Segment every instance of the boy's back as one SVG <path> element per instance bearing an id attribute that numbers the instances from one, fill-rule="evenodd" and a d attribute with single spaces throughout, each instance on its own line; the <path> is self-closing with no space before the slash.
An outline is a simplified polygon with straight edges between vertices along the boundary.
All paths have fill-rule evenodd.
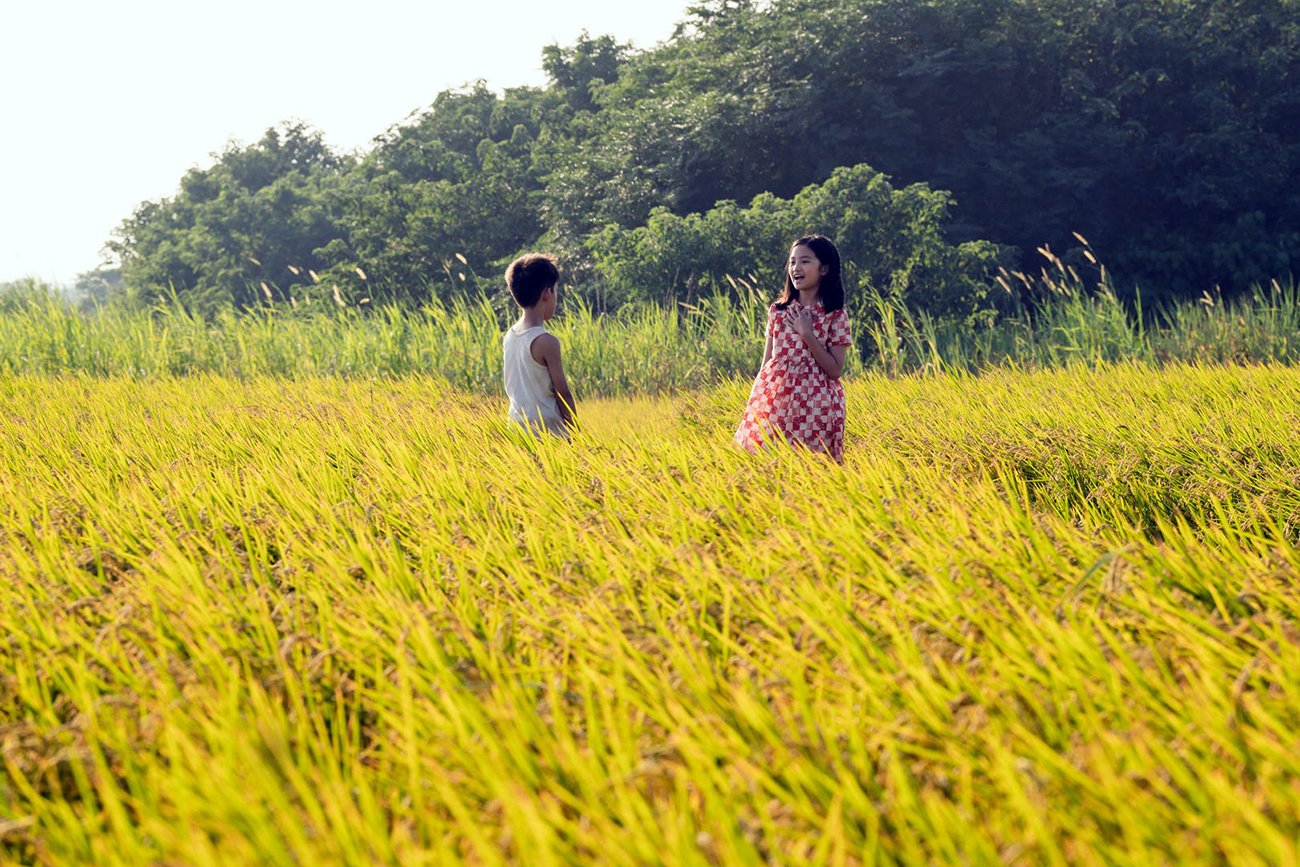
<path id="1" fill-rule="evenodd" d="M 506 280 L 512 296 L 521 309 L 520 320 L 503 336 L 503 372 L 506 392 L 510 399 L 509 416 L 511 420 L 536 432 L 548 431 L 566 437 L 574 419 L 574 402 L 563 371 L 559 341 L 545 329 L 544 323 L 554 316 L 557 306 L 559 273 L 553 256 L 532 253 L 519 257 L 506 270 Z"/>
<path id="2" fill-rule="evenodd" d="M 532 343 L 538 338 L 548 334 L 544 325 L 523 328 L 521 322 L 507 330 L 503 338 L 503 366 L 505 390 L 509 400 L 509 418 L 516 423 L 532 429 L 545 430 L 564 436 L 568 432 L 553 389 L 551 373 L 548 366 L 539 362 L 532 353 Z"/>

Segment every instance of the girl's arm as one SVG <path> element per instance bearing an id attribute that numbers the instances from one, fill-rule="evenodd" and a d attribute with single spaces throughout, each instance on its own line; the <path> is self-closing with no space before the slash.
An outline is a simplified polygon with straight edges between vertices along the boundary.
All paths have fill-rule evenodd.
<path id="1" fill-rule="evenodd" d="M 847 347 L 842 345 L 827 348 L 814 338 L 810 341 L 805 341 L 809 348 L 812 355 L 825 374 L 832 379 L 838 379 L 842 374 Z"/>
<path id="2" fill-rule="evenodd" d="M 793 315 L 792 324 L 819 366 L 830 379 L 837 379 L 842 375 L 847 346 L 843 345 L 825 347 L 817 337 L 813 328 L 811 314 L 805 309 L 796 314 L 791 311 L 786 315 Z"/>
<path id="3" fill-rule="evenodd" d="M 563 370 L 560 345 L 558 338 L 551 334 L 545 333 L 536 337 L 530 347 L 531 353 L 536 361 L 545 365 L 548 369 L 562 422 L 566 428 L 571 428 L 575 420 L 575 403 Z"/>
<path id="4" fill-rule="evenodd" d="M 763 359 L 760 365 L 760 369 L 756 374 L 754 385 L 757 386 L 759 379 L 769 360 L 771 359 L 773 351 L 773 338 L 771 329 L 768 329 L 765 344 Z"/>

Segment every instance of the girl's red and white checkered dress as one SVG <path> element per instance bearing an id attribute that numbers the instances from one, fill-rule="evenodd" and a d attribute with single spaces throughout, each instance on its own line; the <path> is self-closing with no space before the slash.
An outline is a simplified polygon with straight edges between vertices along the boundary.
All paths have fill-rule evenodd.
<path id="1" fill-rule="evenodd" d="M 789 442 L 803 444 L 813 451 L 829 453 L 836 461 L 842 461 L 843 431 L 845 416 L 845 397 L 841 381 L 827 376 L 781 310 L 774 304 L 769 307 L 766 334 L 772 338 L 772 354 L 756 378 L 740 425 L 734 437 L 738 444 L 750 451 L 765 445 L 765 437 L 774 431 Z M 819 301 L 811 307 L 814 335 L 825 347 L 852 345 L 847 313 L 842 309 L 827 314 Z M 786 308 L 797 313 L 804 308 L 796 299 Z"/>

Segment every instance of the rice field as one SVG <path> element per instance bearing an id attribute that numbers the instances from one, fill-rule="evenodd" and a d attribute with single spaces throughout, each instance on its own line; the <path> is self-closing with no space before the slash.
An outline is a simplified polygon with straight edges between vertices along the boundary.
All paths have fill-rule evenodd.
<path id="1" fill-rule="evenodd" d="M 500 398 L 464 393 L 439 378 L 0 375 L 0 808 L 0 861 L 45 864 L 806 864 L 1294 864 L 1300 858 L 1300 372 L 1282 366 L 1104 365 L 1092 368 L 887 379 L 867 371 L 850 381 L 845 466 L 787 450 L 748 456 L 728 442 L 749 385 L 738 379 L 673 397 L 581 400 L 573 442 L 531 440 L 506 428 Z"/>

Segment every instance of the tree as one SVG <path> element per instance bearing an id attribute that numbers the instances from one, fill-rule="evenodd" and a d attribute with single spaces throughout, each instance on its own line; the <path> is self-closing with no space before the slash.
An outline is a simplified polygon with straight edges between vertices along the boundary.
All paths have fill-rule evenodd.
<path id="1" fill-rule="evenodd" d="M 575 112 L 597 110 L 593 94 L 598 88 L 616 81 L 630 51 L 630 45 L 617 43 L 612 36 L 606 35 L 593 38 L 584 30 L 574 45 L 566 48 L 552 43 L 543 49 L 543 69 L 549 80 L 552 89 L 560 95 L 569 108 Z"/>
<path id="2" fill-rule="evenodd" d="M 867 162 L 905 183 L 925 182 L 950 191 L 962 207 L 946 232 L 953 241 L 989 238 L 1018 247 L 1027 259 L 1043 244 L 1062 250 L 1081 231 L 1126 284 L 1142 283 L 1145 299 L 1194 294 L 1216 283 L 1232 289 L 1296 268 L 1300 203 L 1276 191 L 1293 186 L 1300 171 L 1300 26 L 1293 0 L 907 0 L 777 0 L 761 8 L 748 3 L 707 3 L 667 46 L 629 59 L 616 83 L 599 91 L 595 127 L 547 191 L 548 218 L 574 237 L 612 220 L 626 227 L 644 222 L 655 206 L 689 214 L 721 199 L 745 200 L 765 190 L 786 197 L 839 166 Z"/>
<path id="3" fill-rule="evenodd" d="M 1008 251 L 983 241 L 949 246 L 942 237 L 952 198 L 921 183 L 896 190 L 886 176 L 865 165 L 837 169 L 823 183 L 810 185 L 788 200 L 763 192 L 743 208 L 731 201 L 721 201 L 706 212 L 678 216 L 663 208 L 656 209 L 644 225 L 629 230 L 610 223 L 587 241 L 598 268 L 615 297 L 627 300 L 694 300 L 716 294 L 736 294 L 745 283 L 774 298 L 782 282 L 785 255 L 793 239 L 815 231 L 832 237 L 841 251 L 851 310 L 875 291 L 938 315 L 969 316 L 986 305 L 991 273 L 1007 261 Z"/>
<path id="4" fill-rule="evenodd" d="M 337 157 L 309 130 L 289 124 L 249 148 L 229 147 L 211 169 L 189 172 L 174 198 L 144 204 L 123 225 L 114 243 L 128 288 L 146 302 L 171 289 L 201 303 L 250 303 L 340 290 L 342 297 L 423 301 L 430 293 L 499 286 L 503 263 L 522 249 L 541 246 L 561 255 L 571 281 L 600 283 L 598 260 L 642 228 L 663 248 L 671 235 L 684 247 L 661 255 L 683 267 L 714 254 L 694 245 L 689 219 L 708 219 L 721 202 L 793 201 L 810 185 L 824 187 L 839 167 L 871 165 L 906 189 L 925 183 L 927 207 L 944 199 L 944 216 L 894 227 L 901 235 L 871 235 L 893 250 L 913 243 L 907 225 L 937 226 L 938 240 L 918 248 L 959 250 L 986 239 L 1016 248 L 1027 262 L 1043 244 L 1064 253 L 1079 231 L 1108 265 L 1122 290 L 1140 283 L 1144 301 L 1194 296 L 1217 283 L 1230 292 L 1295 270 L 1300 258 L 1300 199 L 1286 194 L 1300 176 L 1300 23 L 1295 0 L 710 0 L 693 6 L 672 40 L 641 53 L 606 36 L 581 35 L 573 44 L 542 49 L 549 86 L 492 92 L 481 83 L 439 94 L 427 110 L 382 135 L 371 152 L 357 159 Z M 925 296 L 934 309 L 960 310 L 967 301 Z M 665 286 L 690 293 L 698 289 L 668 276 Z M 710 228 L 736 227 L 720 212 Z"/>
<path id="5" fill-rule="evenodd" d="M 112 267 L 102 267 L 78 275 L 71 292 L 72 297 L 78 308 L 86 312 L 115 303 L 124 296 L 125 289 L 120 269 Z"/>
<path id="6" fill-rule="evenodd" d="M 348 161 L 329 151 L 320 134 L 299 123 L 268 130 L 259 143 L 246 147 L 231 144 L 209 169 L 192 169 L 182 179 L 178 193 L 171 199 L 144 203 L 120 227 L 106 248 L 118 257 L 129 298 L 140 304 L 156 303 L 173 293 L 200 310 L 229 305 L 244 307 L 312 291 L 314 274 L 323 264 L 312 252 L 340 236 L 340 216 L 333 190 Z"/>

